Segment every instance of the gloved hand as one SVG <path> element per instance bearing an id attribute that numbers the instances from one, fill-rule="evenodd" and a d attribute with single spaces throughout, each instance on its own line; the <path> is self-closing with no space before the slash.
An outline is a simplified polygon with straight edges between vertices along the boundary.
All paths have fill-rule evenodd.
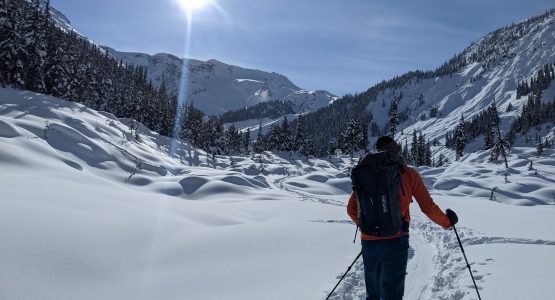
<path id="1" fill-rule="evenodd" d="M 446 212 L 446 214 L 450 221 L 451 225 L 452 226 L 458 223 L 458 217 L 456 213 L 450 209 L 447 209 Z"/>

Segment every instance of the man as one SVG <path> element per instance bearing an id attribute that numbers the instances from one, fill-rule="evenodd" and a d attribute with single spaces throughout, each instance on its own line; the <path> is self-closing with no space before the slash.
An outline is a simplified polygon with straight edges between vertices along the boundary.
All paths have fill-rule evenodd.
<path id="1" fill-rule="evenodd" d="M 405 165 L 401 156 L 401 148 L 391 137 L 383 136 L 377 140 L 376 149 L 379 153 L 393 157 L 393 160 L 397 161 L 399 170 L 396 174 L 400 180 L 400 184 L 396 185 L 398 197 L 390 197 L 398 202 L 397 206 L 390 206 L 400 209 L 400 222 L 399 231 L 390 235 L 370 234 L 361 227 L 362 254 L 365 271 L 365 280 L 367 296 L 366 300 L 394 300 L 403 298 L 404 290 L 404 283 L 408 258 L 409 239 L 408 234 L 408 225 L 410 221 L 409 206 L 413 195 L 419 205 L 421 210 L 433 221 L 444 228 L 448 229 L 458 221 L 456 214 L 448 209 L 445 215 L 434 202 L 425 186 L 419 173 L 412 168 Z M 357 203 L 357 194 L 355 190 L 350 196 L 347 207 L 347 211 L 350 217 L 357 226 L 362 225 L 359 219 L 360 214 L 358 210 L 369 205 L 364 203 Z M 381 196 L 376 199 L 371 198 L 361 201 L 383 200 L 386 196 Z"/>

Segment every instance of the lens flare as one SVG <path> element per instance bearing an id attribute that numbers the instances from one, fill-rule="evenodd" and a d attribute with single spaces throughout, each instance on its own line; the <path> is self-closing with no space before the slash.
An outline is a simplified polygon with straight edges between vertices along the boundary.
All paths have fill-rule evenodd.
<path id="1" fill-rule="evenodd" d="M 185 42 L 183 54 L 183 62 L 181 67 L 181 71 L 179 83 L 179 88 L 177 98 L 177 109 L 175 119 L 175 121 L 170 148 L 170 156 L 173 156 L 178 150 L 179 143 L 181 139 L 181 127 L 182 129 L 184 119 L 183 112 L 187 104 L 188 87 L 189 63 L 188 58 L 190 54 L 192 38 L 193 11 L 197 11 L 203 8 L 207 8 L 208 6 L 221 14 L 226 19 L 226 15 L 223 9 L 217 4 L 215 0 L 174 0 L 186 11 L 186 21 Z"/>
<path id="2" fill-rule="evenodd" d="M 177 0 L 177 1 L 181 7 L 185 9 L 187 11 L 198 10 L 203 8 L 207 6 L 213 2 L 212 0 Z"/>

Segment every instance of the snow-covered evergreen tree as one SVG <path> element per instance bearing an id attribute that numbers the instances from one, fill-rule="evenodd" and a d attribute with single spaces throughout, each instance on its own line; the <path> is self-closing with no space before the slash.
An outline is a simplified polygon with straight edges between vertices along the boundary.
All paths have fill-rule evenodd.
<path id="1" fill-rule="evenodd" d="M 44 23 L 44 18 L 40 8 L 39 0 L 32 0 L 32 8 L 26 12 L 25 35 L 27 58 L 27 66 L 26 89 L 33 90 L 40 92 L 45 92 L 44 74 L 44 70 L 46 58 L 46 35 Z"/>
<path id="2" fill-rule="evenodd" d="M 259 124 L 256 141 L 255 140 L 254 147 L 254 152 L 258 154 L 263 152 L 265 148 L 265 138 L 262 132 L 262 123 L 260 122 Z"/>
<path id="3" fill-rule="evenodd" d="M 279 139 L 279 143 L 278 150 L 285 151 L 291 151 L 292 147 L 292 135 L 287 116 L 284 116 L 283 120 L 281 124 L 281 127 Z"/>
<path id="4" fill-rule="evenodd" d="M 464 115 L 463 117 L 462 115 L 459 123 L 455 131 L 455 137 L 454 135 L 455 140 L 455 144 L 456 160 L 459 160 L 464 154 L 464 149 L 468 140 L 467 139 L 465 130 L 465 126 Z"/>
<path id="5" fill-rule="evenodd" d="M 394 139 L 399 123 L 398 112 L 398 101 L 396 97 L 394 97 L 392 101 L 391 106 L 389 112 L 389 117 L 387 125 L 387 131 L 389 136 Z"/>
<path id="6" fill-rule="evenodd" d="M 226 149 L 227 153 L 235 154 L 239 154 L 241 150 L 241 137 L 237 128 L 233 122 L 228 128 L 226 134 Z"/>
<path id="7" fill-rule="evenodd" d="M 24 9 L 17 4 L 24 4 L 17 1 L 6 0 L 2 5 L 4 8 L 0 13 L 0 19 L 6 19 L 0 26 L 2 34 L 0 38 L 0 69 L 6 78 L 6 83 L 16 87 L 25 87 L 26 72 L 25 69 L 28 55 L 25 49 L 25 37 L 21 35 L 24 33 L 24 23 L 23 22 L 25 14 Z M 25 7 L 29 4 L 24 3 Z"/>
<path id="8" fill-rule="evenodd" d="M 360 150 L 366 150 L 368 142 L 367 131 L 365 124 L 361 123 L 356 119 L 352 119 L 349 125 L 341 135 L 339 142 L 339 149 L 344 153 L 351 155 Z"/>
<path id="9" fill-rule="evenodd" d="M 251 150 L 251 133 L 250 128 L 247 128 L 243 134 L 242 137 L 242 151 L 240 151 L 246 155 L 250 155 L 249 154 Z"/>
<path id="10" fill-rule="evenodd" d="M 536 145 L 536 147 L 537 155 L 539 156 L 543 155 L 544 151 L 544 143 L 540 140 L 539 140 Z"/>

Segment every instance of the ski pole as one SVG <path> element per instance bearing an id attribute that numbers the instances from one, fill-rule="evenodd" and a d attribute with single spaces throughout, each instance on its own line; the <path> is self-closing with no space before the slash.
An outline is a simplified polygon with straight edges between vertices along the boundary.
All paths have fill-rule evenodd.
<path id="1" fill-rule="evenodd" d="M 458 234 L 455 226 L 453 224 L 452 228 L 453 227 L 455 233 L 460 247 L 464 257 L 467 267 L 469 271 L 475 288 L 478 296 L 479 300 L 481 300 L 481 297 L 476 284 L 471 268 L 466 256 L 464 249 Z"/>
<path id="2" fill-rule="evenodd" d="M 357 256 L 350 266 L 348 267 L 346 272 L 345 272 L 341 278 L 330 293 L 329 294 L 326 299 L 327 300 L 330 298 L 333 293 L 340 283 L 344 278 L 350 270 L 352 267 L 362 254 L 362 250 Z"/>

